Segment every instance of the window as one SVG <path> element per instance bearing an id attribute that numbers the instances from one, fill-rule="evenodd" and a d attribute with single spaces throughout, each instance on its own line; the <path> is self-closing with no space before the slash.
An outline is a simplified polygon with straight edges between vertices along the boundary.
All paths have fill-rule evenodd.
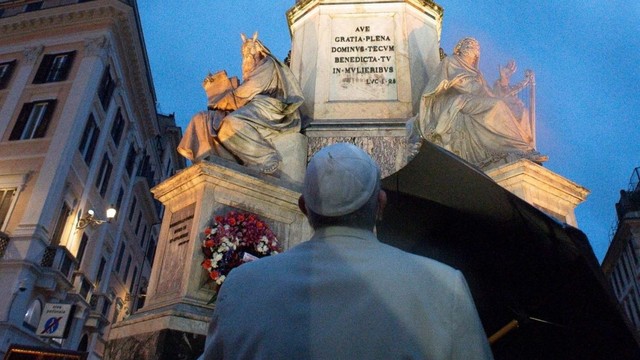
<path id="1" fill-rule="evenodd" d="M 64 202 L 63 203 L 56 223 L 51 240 L 51 244 L 56 246 L 60 244 L 60 241 L 68 218 L 71 213 L 69 206 Z"/>
<path id="2" fill-rule="evenodd" d="M 56 100 L 46 100 L 27 103 L 24 105 L 10 135 L 9 140 L 24 140 L 44 137 L 53 113 L 56 104 Z"/>
<path id="3" fill-rule="evenodd" d="M 147 259 L 151 267 L 153 264 L 156 246 L 156 242 L 155 239 L 152 238 L 147 249 L 146 256 Z"/>
<path id="4" fill-rule="evenodd" d="M 122 276 L 123 282 L 126 282 L 130 268 L 132 259 L 130 254 L 129 256 L 128 254 L 127 262 L 125 268 L 123 278 Z"/>
<path id="5" fill-rule="evenodd" d="M 24 317 L 23 321 L 23 325 L 29 329 L 35 331 L 39 324 L 42 312 L 42 304 L 39 299 L 35 299 L 31 304 L 27 310 Z"/>
<path id="6" fill-rule="evenodd" d="M 107 316 L 110 309 L 111 301 L 107 298 L 105 296 L 103 303 L 102 312 L 101 310 L 102 315 L 106 317 Z"/>
<path id="7" fill-rule="evenodd" d="M 146 224 L 143 228 L 143 232 L 141 237 L 140 240 L 140 248 L 144 249 L 145 240 L 148 228 Z"/>
<path id="8" fill-rule="evenodd" d="M 138 215 L 135 228 L 135 234 L 138 235 L 141 223 L 142 217 L 142 212 L 141 210 L 138 214 Z"/>
<path id="9" fill-rule="evenodd" d="M 111 135 L 116 146 L 118 146 L 125 126 L 125 122 L 120 110 L 121 109 L 118 109 L 111 131 Z"/>
<path id="10" fill-rule="evenodd" d="M 129 149 L 129 151 L 127 155 L 126 164 L 126 170 L 130 177 L 132 176 L 135 165 L 137 154 L 135 150 L 135 148 L 132 143 Z"/>
<path id="11" fill-rule="evenodd" d="M 95 121 L 93 114 L 90 114 L 85 127 L 80 144 L 79 150 L 82 155 L 85 162 L 88 166 L 90 165 L 96 146 L 97 141 L 99 137 L 100 131 Z"/>
<path id="12" fill-rule="evenodd" d="M 136 206 L 137 199 L 134 195 L 132 202 L 129 212 L 128 216 L 129 222 L 133 222 L 132 221 Z"/>
<path id="13" fill-rule="evenodd" d="M 66 80 L 70 71 L 74 56 L 75 56 L 75 51 L 70 52 L 55 54 L 48 54 L 44 56 L 33 82 L 35 84 L 58 82 Z"/>
<path id="14" fill-rule="evenodd" d="M 14 197 L 16 193 L 16 188 L 11 188 L 9 189 L 0 189 L 0 229 L 5 229 L 8 221 L 8 215 L 10 210 L 13 203 Z"/>
<path id="15" fill-rule="evenodd" d="M 103 198 L 106 193 L 110 177 L 112 169 L 112 164 L 107 154 L 105 152 L 100 168 L 100 170 L 96 179 L 95 187 L 99 190 L 100 194 Z"/>
<path id="16" fill-rule="evenodd" d="M 122 202 L 124 194 L 124 191 L 122 187 L 121 187 L 119 191 L 116 203 L 116 209 L 121 209 Z"/>
<path id="17" fill-rule="evenodd" d="M 135 279 L 137 275 L 138 268 L 136 267 L 134 267 L 130 284 L 129 291 L 130 294 L 133 294 L 133 292 L 135 284 Z"/>
<path id="18" fill-rule="evenodd" d="M 110 71 L 110 66 L 107 66 L 104 71 L 100 85 L 98 91 L 98 95 L 102 106 L 105 111 L 107 110 L 115 87 L 115 83 L 111 76 Z"/>
<path id="19" fill-rule="evenodd" d="M 117 272 L 119 272 L 121 267 L 125 249 L 125 243 L 123 242 L 120 248 L 120 249 L 116 263 L 115 270 Z"/>
<path id="20" fill-rule="evenodd" d="M 104 269 L 106 265 L 106 259 L 103 257 L 102 256 L 99 266 L 98 271 L 96 277 L 96 286 L 98 286 L 102 279 L 103 273 L 104 273 Z"/>
<path id="21" fill-rule="evenodd" d="M 8 84 L 14 68 L 15 66 L 16 61 L 14 59 L 13 61 L 0 63 L 0 89 L 2 89 L 6 88 Z"/>
<path id="22" fill-rule="evenodd" d="M 39 10 L 42 8 L 43 2 L 44 1 L 38 1 L 36 2 L 30 3 L 25 6 L 25 12 L 29 12 Z"/>
<path id="23" fill-rule="evenodd" d="M 84 232 L 81 239 L 81 240 L 76 257 L 78 264 L 78 269 L 82 263 L 83 258 L 86 248 L 88 241 L 88 236 Z"/>

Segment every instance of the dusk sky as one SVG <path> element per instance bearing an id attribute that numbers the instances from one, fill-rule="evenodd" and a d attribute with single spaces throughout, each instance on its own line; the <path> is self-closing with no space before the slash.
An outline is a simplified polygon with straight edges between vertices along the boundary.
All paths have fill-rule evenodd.
<path id="1" fill-rule="evenodd" d="M 614 0 L 608 1 L 584 0 L 495 2 L 452 0 L 439 0 L 444 12 L 441 46 L 449 55 L 458 39 L 468 36 L 476 37 L 482 46 L 480 66 L 490 84 L 498 77 L 498 66 L 514 58 L 519 69 L 512 79 L 514 83 L 522 79 L 524 70 L 531 69 L 536 73 L 537 93 L 537 146 L 539 151 L 549 156 L 546 168 L 590 190 L 587 200 L 575 210 L 579 228 L 587 234 L 597 257 L 602 260 L 608 247 L 611 229 L 616 220 L 615 207 L 621 189 L 627 189 L 633 169 L 640 166 L 640 96 L 636 93 L 640 86 L 640 0 Z M 240 63 L 240 33 L 252 34 L 258 30 L 259 37 L 279 59 L 284 59 L 290 47 L 290 34 L 284 13 L 295 4 L 293 0 L 240 0 L 232 1 L 188 0 L 165 2 L 138 0 L 140 14 L 160 112 L 175 113 L 178 124 L 184 128 L 193 114 L 206 108 L 206 99 L 201 83 L 207 73 L 225 69 L 229 75 L 241 78 Z"/>

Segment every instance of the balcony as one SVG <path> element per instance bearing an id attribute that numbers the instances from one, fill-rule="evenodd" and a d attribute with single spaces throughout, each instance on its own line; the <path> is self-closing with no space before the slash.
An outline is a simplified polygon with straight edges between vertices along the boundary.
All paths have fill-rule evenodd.
<path id="1" fill-rule="evenodd" d="M 85 328 L 87 328 L 93 332 L 97 332 L 102 334 L 105 326 L 109 324 L 107 317 L 108 316 L 111 303 L 111 300 L 108 295 L 99 293 L 93 293 L 91 297 L 89 302 L 91 311 L 90 310 L 89 316 L 85 324 Z"/>
<path id="2" fill-rule="evenodd" d="M 38 280 L 37 286 L 53 290 L 58 286 L 65 290 L 68 290 L 72 288 L 72 276 L 77 265 L 74 257 L 64 246 L 51 246 L 46 248 L 40 264 L 42 268 L 44 276 Z"/>
<path id="3" fill-rule="evenodd" d="M 74 292 L 88 304 L 89 304 L 91 298 L 94 290 L 94 286 L 92 282 L 88 279 L 84 273 L 79 271 L 75 271 L 73 275 L 73 292 Z"/>
<path id="4" fill-rule="evenodd" d="M 0 231 L 0 259 L 2 259 L 3 258 L 9 243 L 10 238 L 8 234 L 5 233 Z"/>

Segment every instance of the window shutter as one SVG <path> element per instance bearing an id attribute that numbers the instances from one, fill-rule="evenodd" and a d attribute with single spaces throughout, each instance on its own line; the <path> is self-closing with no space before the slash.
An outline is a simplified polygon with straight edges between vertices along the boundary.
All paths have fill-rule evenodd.
<path id="1" fill-rule="evenodd" d="M 39 124 L 34 134 L 33 138 L 42 138 L 44 137 L 54 111 L 56 103 L 56 100 L 52 100 L 48 102 L 46 110 L 44 116 L 42 120 Z"/>
<path id="2" fill-rule="evenodd" d="M 33 108 L 33 102 L 24 104 L 12 131 L 10 135 L 9 140 L 20 140 L 21 135 L 25 127 L 28 118 Z"/>
<path id="3" fill-rule="evenodd" d="M 4 89 L 8 84 L 13 72 L 14 68 L 15 68 L 16 60 L 12 61 L 4 64 L 2 64 L 7 66 L 6 70 L 5 71 L 0 78 L 0 89 Z"/>
<path id="4" fill-rule="evenodd" d="M 50 69 L 52 65 L 55 55 L 47 54 L 43 58 L 37 72 L 33 82 L 34 84 L 38 84 L 45 83 Z"/>

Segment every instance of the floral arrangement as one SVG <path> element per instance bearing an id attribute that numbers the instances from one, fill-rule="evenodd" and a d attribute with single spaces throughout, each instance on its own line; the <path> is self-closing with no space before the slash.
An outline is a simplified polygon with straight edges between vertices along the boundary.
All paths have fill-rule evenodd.
<path id="1" fill-rule="evenodd" d="M 209 273 L 209 277 L 215 282 L 216 293 L 231 270 L 245 263 L 267 256 L 276 254 L 281 251 L 275 235 L 265 223 L 254 214 L 232 211 L 223 216 L 216 216 L 212 225 L 204 229 L 205 238 L 203 241 L 202 248 L 205 258 L 201 265 Z"/>

